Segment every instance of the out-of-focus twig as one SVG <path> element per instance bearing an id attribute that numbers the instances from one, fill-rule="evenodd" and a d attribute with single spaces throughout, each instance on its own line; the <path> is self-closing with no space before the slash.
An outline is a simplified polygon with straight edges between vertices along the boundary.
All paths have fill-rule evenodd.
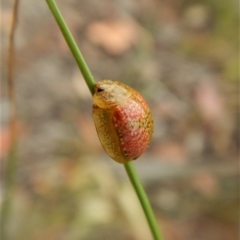
<path id="1" fill-rule="evenodd" d="M 7 231 L 9 220 L 12 200 L 15 183 L 16 164 L 17 158 L 16 154 L 17 136 L 17 119 L 16 106 L 15 95 L 14 74 L 15 52 L 14 42 L 15 38 L 15 33 L 17 22 L 19 0 L 15 0 L 14 3 L 13 8 L 12 21 L 10 30 L 9 43 L 8 56 L 8 60 L 7 71 L 8 69 L 7 78 L 7 86 L 9 103 L 10 113 L 9 123 L 10 139 L 10 149 L 8 157 L 6 164 L 6 170 L 4 192 L 4 197 L 2 207 L 1 219 L 0 224 L 1 230 L 0 228 L 1 235 L 3 240 L 7 240 Z"/>
<path id="2" fill-rule="evenodd" d="M 9 41 L 8 60 L 8 73 L 7 77 L 8 89 L 8 93 L 10 109 L 10 128 L 11 134 L 10 138 L 11 142 L 12 143 L 16 137 L 16 112 L 15 95 L 14 76 L 14 68 L 15 58 L 14 47 L 15 33 L 17 22 L 17 18 L 18 10 L 19 0 L 15 0 L 14 2 L 12 20 L 10 32 Z"/>

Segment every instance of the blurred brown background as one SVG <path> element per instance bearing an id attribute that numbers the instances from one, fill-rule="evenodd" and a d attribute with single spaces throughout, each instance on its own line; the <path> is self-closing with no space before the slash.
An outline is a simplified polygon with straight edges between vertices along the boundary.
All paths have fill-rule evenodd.
<path id="1" fill-rule="evenodd" d="M 147 152 L 134 163 L 152 204 L 165 240 L 238 240 L 239 208 L 239 156 L 238 151 L 239 115 L 238 100 L 239 56 L 238 39 L 239 35 L 238 2 L 234 0 L 204 0 L 200 1 L 186 0 L 104 0 L 100 1 L 88 0 L 75 0 L 67 1 L 59 0 L 57 2 L 96 80 L 105 79 L 119 80 L 135 88 L 144 96 L 152 110 L 155 122 L 155 130 L 153 139 Z M 9 240 L 151 240 L 151 237 L 141 209 L 122 165 L 112 161 L 103 150 L 97 137 L 91 115 L 92 99 L 74 60 L 47 6 L 45 1 L 21 0 L 16 38 L 16 90 L 19 140 L 16 185 L 8 228 Z M 13 1 L 3 0 L 1 4 L 1 117 L 1 175 L 4 176 L 4 169 L 9 148 L 9 130 L 7 126 L 9 108 L 6 90 L 7 49 Z"/>

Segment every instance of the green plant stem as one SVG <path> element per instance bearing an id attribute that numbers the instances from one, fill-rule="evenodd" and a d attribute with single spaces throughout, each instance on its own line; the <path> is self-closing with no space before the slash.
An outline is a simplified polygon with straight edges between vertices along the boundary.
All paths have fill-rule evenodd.
<path id="1" fill-rule="evenodd" d="M 137 173 L 134 167 L 132 162 L 128 162 L 124 164 L 125 169 L 132 184 L 135 190 L 140 202 L 146 217 L 153 236 L 155 240 L 161 240 L 163 239 L 160 234 L 157 222 L 153 212 L 147 196 L 143 187 L 141 183 Z"/>
<path id="2" fill-rule="evenodd" d="M 66 41 L 78 65 L 87 84 L 91 93 L 94 94 L 94 88 L 95 82 L 91 73 L 88 67 L 69 30 L 56 4 L 54 0 L 46 0 L 47 3 Z M 154 240 L 163 240 L 159 232 L 157 223 L 151 207 L 147 197 L 132 163 L 129 162 L 124 164 L 125 169 L 132 184 L 138 197 L 144 212 L 152 234 Z"/>
<path id="3" fill-rule="evenodd" d="M 66 24 L 62 15 L 55 2 L 56 1 L 50 0 L 46 0 L 47 3 L 59 27 L 71 51 L 79 67 L 89 89 L 92 94 L 94 93 L 94 88 L 95 82 L 93 77 L 81 53 L 71 33 Z"/>

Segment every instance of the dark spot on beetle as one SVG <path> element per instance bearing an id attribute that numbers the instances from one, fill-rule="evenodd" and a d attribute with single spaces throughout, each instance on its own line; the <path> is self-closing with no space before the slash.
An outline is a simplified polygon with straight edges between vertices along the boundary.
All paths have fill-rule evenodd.
<path id="1" fill-rule="evenodd" d="M 97 88 L 97 92 L 101 92 L 105 90 L 103 89 L 105 88 L 99 87 Z"/>

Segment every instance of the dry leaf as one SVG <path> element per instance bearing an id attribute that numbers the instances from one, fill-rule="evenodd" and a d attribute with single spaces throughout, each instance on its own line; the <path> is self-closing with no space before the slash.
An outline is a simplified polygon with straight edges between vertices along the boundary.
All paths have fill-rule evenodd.
<path id="1" fill-rule="evenodd" d="M 204 173 L 200 173 L 194 176 L 191 181 L 193 187 L 201 193 L 206 196 L 210 196 L 211 197 L 215 195 L 217 193 L 218 189 L 218 182 L 216 177 L 212 174 L 207 172 L 202 172 Z"/>
<path id="2" fill-rule="evenodd" d="M 137 30 L 133 23 L 131 21 L 123 20 L 117 20 L 119 21 L 112 20 L 110 21 L 100 21 L 90 24 L 87 30 L 87 36 L 92 43 L 102 47 L 109 53 L 114 55 L 118 55 L 122 54 L 127 50 L 136 42 L 137 38 Z"/>
<path id="3" fill-rule="evenodd" d="M 218 121 L 221 117 L 223 113 L 222 99 L 221 98 L 216 88 L 212 83 L 208 82 L 203 82 L 197 87 L 196 92 L 196 101 L 199 108 L 205 120 L 210 121 Z"/>
<path id="4" fill-rule="evenodd" d="M 173 141 L 166 141 L 155 146 L 153 149 L 154 154 L 157 155 L 158 158 L 161 158 L 161 160 L 169 162 L 176 164 L 184 164 L 186 161 L 187 157 L 187 153 L 183 145 L 177 142 Z"/>

